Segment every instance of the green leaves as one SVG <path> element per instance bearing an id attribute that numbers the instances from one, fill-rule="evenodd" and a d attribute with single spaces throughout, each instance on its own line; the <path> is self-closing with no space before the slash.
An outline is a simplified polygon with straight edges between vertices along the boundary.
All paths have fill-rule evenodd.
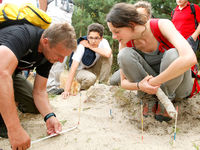
<path id="1" fill-rule="evenodd" d="M 75 4 L 75 8 L 72 19 L 72 23 L 74 27 L 76 32 L 77 38 L 84 35 L 87 35 L 87 26 L 92 23 L 96 22 L 101 24 L 105 26 L 104 36 L 109 42 L 111 46 L 114 56 L 113 66 L 112 71 L 114 71 L 118 69 L 117 61 L 116 56 L 117 58 L 118 48 L 118 43 L 117 41 L 112 39 L 112 35 L 107 26 L 106 20 L 106 16 L 107 14 L 114 4 L 121 2 L 126 2 L 134 4 L 134 3 L 138 1 L 139 0 L 74 0 Z M 152 6 L 153 16 L 157 18 L 164 18 L 171 19 L 171 12 L 176 6 L 176 0 L 146 0 L 146 1 L 150 2 Z M 190 0 L 191 3 L 199 4 L 200 0 Z"/>

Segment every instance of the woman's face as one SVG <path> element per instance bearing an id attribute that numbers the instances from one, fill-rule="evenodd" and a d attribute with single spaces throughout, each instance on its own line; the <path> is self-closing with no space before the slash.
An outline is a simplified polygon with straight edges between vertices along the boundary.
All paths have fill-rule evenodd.
<path id="1" fill-rule="evenodd" d="M 134 27 L 134 31 L 131 27 L 123 27 L 117 28 L 112 25 L 112 23 L 108 22 L 107 23 L 109 29 L 112 33 L 112 38 L 118 40 L 119 42 L 126 43 L 131 40 L 137 39 L 137 38 L 141 37 L 141 32 L 137 32 L 140 30 L 137 30 L 137 26 Z"/>

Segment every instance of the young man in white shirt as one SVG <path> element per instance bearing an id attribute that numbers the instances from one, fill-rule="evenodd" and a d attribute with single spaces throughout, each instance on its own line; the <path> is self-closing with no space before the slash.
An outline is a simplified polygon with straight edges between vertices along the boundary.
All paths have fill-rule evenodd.
<path id="1" fill-rule="evenodd" d="M 112 62 L 112 51 L 109 44 L 107 40 L 103 38 L 103 34 L 104 28 L 101 24 L 95 23 L 94 23 L 88 26 L 88 33 L 86 38 L 86 36 L 79 38 L 80 43 L 79 44 L 76 51 L 75 51 L 71 57 L 71 66 L 69 75 L 65 86 L 65 90 L 62 94 L 63 98 L 67 98 L 71 93 L 70 94 L 71 87 L 74 77 L 76 77 L 76 79 L 80 84 L 81 85 L 80 89 L 82 90 L 87 89 L 95 83 L 98 77 L 99 77 L 99 82 L 101 83 L 105 83 L 107 82 L 110 75 L 110 73 Z"/>

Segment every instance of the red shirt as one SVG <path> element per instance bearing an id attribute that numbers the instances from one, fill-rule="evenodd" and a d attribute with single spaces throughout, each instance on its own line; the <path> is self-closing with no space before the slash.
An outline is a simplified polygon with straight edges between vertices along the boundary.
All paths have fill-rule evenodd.
<path id="1" fill-rule="evenodd" d="M 2 2 L 2 0 L 0 0 L 0 5 Z"/>
<path id="2" fill-rule="evenodd" d="M 153 19 L 150 19 L 150 27 L 152 32 L 154 36 L 160 44 L 159 45 L 159 51 L 164 52 L 166 48 L 166 50 L 167 50 L 171 48 L 174 48 L 174 46 L 164 37 L 160 31 L 159 26 L 158 28 L 158 23 L 159 19 L 155 18 L 151 18 Z M 134 44 L 134 40 L 129 40 L 131 41 L 127 42 L 126 46 L 129 47 L 135 47 Z"/>
<path id="3" fill-rule="evenodd" d="M 194 15 L 193 15 L 190 7 L 190 3 L 188 2 L 186 6 L 181 10 L 180 11 L 179 6 L 176 7 L 173 15 L 172 21 L 178 31 L 182 34 L 185 39 L 186 39 L 193 34 L 193 33 L 196 29 L 195 28 L 195 22 Z M 198 5 L 194 4 L 196 16 L 196 19 L 199 24 L 200 21 L 200 7 Z"/>

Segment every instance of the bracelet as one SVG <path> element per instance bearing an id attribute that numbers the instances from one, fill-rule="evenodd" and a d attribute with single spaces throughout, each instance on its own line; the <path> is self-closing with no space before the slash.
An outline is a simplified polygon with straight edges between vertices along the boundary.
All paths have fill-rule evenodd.
<path id="1" fill-rule="evenodd" d="M 44 118 L 45 123 L 49 118 L 53 116 L 56 117 L 55 113 L 52 112 L 52 113 L 47 114 Z"/>
<path id="2" fill-rule="evenodd" d="M 140 90 L 139 83 L 140 82 L 137 82 L 137 86 L 138 90 Z"/>

